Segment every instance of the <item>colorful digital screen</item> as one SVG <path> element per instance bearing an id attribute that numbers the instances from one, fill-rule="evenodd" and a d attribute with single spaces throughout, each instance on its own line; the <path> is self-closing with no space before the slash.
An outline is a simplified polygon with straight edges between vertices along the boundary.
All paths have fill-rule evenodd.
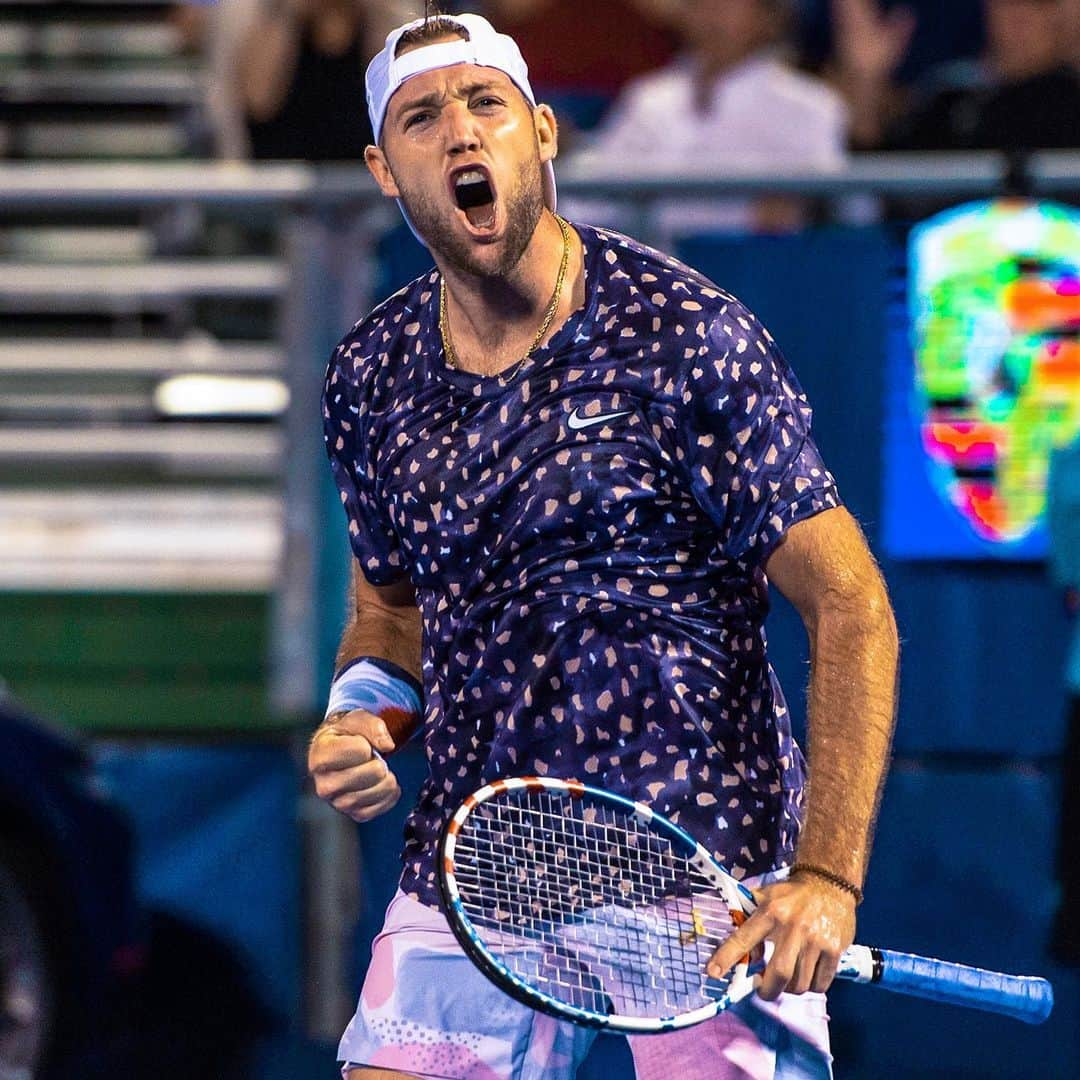
<path id="1" fill-rule="evenodd" d="M 1039 559 L 1046 554 L 1046 484 L 1050 453 L 1080 438 L 1080 209 L 1048 202 L 997 200 L 967 204 L 938 215 L 913 228 L 908 243 L 906 309 L 894 322 L 889 362 L 884 523 L 886 549 L 895 557 Z"/>

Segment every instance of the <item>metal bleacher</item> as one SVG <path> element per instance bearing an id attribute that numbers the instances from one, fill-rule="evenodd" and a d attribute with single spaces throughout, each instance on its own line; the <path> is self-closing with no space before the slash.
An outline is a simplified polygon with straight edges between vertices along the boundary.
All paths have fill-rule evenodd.
<path id="1" fill-rule="evenodd" d="M 198 108 L 201 96 L 201 77 L 197 63 L 183 53 L 178 32 L 169 19 L 169 4 L 158 0 L 118 0 L 0 3 L 0 142 L 9 158 L 31 159 L 80 157 L 109 158 L 183 157 L 192 151 L 184 131 L 185 122 Z"/>
<path id="2" fill-rule="evenodd" d="M 289 273 L 277 244 L 276 201 L 245 203 L 261 240 L 248 245 L 214 235 L 213 201 L 157 182 L 143 171 L 152 164 L 170 173 L 199 156 L 204 72 L 197 57 L 187 52 L 168 4 L 159 0 L 0 2 L 0 155 L 10 161 L 0 213 L 0 610 L 0 673 L 28 703 L 80 725 L 105 729 L 139 725 L 141 712 L 176 730 L 216 723 L 259 723 L 266 711 L 265 678 L 269 617 L 283 546 L 283 426 L 288 397 L 280 330 Z M 223 647 L 219 632 L 226 611 L 257 629 Z M 119 162 L 98 193 L 84 183 L 82 201 L 66 197 L 113 160 Z M 167 391 L 194 377 L 215 380 L 178 399 Z M 117 649 L 112 626 L 119 620 L 134 630 L 127 646 Z M 186 624 L 184 641 L 160 647 L 176 624 Z M 79 662 L 70 667 L 75 632 Z M 136 690 L 146 708 L 131 708 Z"/>

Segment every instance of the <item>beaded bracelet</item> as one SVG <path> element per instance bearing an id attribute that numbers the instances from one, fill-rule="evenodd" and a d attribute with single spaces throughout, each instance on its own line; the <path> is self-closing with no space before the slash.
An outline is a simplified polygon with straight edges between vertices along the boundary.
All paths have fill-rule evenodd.
<path id="1" fill-rule="evenodd" d="M 790 875 L 801 872 L 817 876 L 853 896 L 857 905 L 863 901 L 862 889 L 839 875 L 827 869 L 811 864 L 797 862 L 791 867 Z"/>

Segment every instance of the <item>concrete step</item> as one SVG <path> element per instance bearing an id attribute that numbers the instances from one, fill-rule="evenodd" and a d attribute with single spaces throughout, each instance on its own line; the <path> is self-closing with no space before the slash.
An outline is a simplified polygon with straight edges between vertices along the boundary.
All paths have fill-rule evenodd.
<path id="1" fill-rule="evenodd" d="M 4 125 L 6 133 L 0 131 L 0 145 L 7 145 L 9 154 L 17 153 L 26 158 L 56 159 L 142 159 L 179 158 L 189 152 L 188 138 L 178 125 L 167 121 L 84 122 L 40 120 Z"/>
<path id="2" fill-rule="evenodd" d="M 6 14 L 0 22 L 0 58 L 63 60 L 102 58 L 109 60 L 174 60 L 181 48 L 179 36 L 173 27 L 164 23 L 131 24 L 122 22 L 82 21 L 67 19 L 38 24 Z"/>
<path id="3" fill-rule="evenodd" d="M 17 226 L 0 230 L 0 251 L 6 259 L 31 262 L 44 260 L 69 262 L 80 261 L 144 261 L 154 256 L 155 240 L 151 229 L 123 226 Z"/>

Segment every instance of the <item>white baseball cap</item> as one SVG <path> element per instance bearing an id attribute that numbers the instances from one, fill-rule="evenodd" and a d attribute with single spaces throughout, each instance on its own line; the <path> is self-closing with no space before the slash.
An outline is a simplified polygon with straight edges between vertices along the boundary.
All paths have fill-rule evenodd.
<path id="1" fill-rule="evenodd" d="M 456 39 L 418 47 L 395 57 L 399 40 L 407 32 L 425 24 L 425 17 L 413 20 L 391 31 L 382 50 L 370 61 L 366 73 L 366 93 L 369 115 L 376 142 L 380 140 L 387 109 L 393 94 L 411 77 L 433 70 L 460 64 L 470 64 L 497 69 L 508 76 L 534 108 L 537 103 L 528 78 L 528 68 L 516 43 L 510 36 L 497 32 L 485 18 L 474 13 L 440 17 L 440 21 L 459 27 L 468 35 L 468 40 Z M 544 203 L 553 212 L 556 208 L 556 187 L 553 166 L 549 160 L 542 168 Z M 398 200 L 403 216 L 421 243 L 425 243 L 410 220 L 402 202 Z"/>

